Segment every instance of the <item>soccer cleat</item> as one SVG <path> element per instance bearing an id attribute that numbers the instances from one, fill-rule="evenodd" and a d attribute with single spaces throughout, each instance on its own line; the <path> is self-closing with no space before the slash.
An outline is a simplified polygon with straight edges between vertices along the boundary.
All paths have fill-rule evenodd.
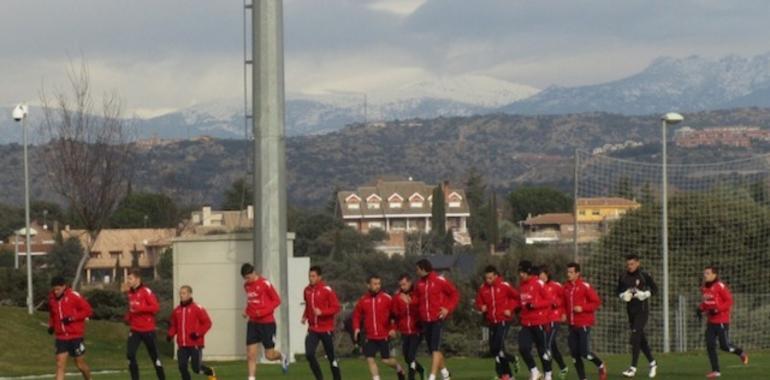
<path id="1" fill-rule="evenodd" d="M 600 380 L 607 380 L 608 378 L 608 373 L 607 369 L 606 364 L 602 364 L 598 369 L 599 377 Z"/>
<path id="2" fill-rule="evenodd" d="M 649 366 L 649 378 L 655 378 L 657 373 L 657 363 L 656 361 L 652 361 Z"/>
<path id="3" fill-rule="evenodd" d="M 283 374 L 287 374 L 288 372 L 290 362 L 288 357 L 284 355 L 282 358 L 281 363 Z"/>
<path id="4" fill-rule="evenodd" d="M 553 380 L 552 375 L 552 371 L 551 373 L 550 371 L 545 373 L 544 380 Z"/>
<path id="5" fill-rule="evenodd" d="M 631 378 L 635 377 L 637 370 L 635 367 L 629 367 L 628 369 L 623 372 L 622 373 L 623 376 L 627 378 Z"/>
<path id="6" fill-rule="evenodd" d="M 212 367 L 211 370 L 212 374 L 208 376 L 208 380 L 218 380 L 214 369 Z"/>
<path id="7" fill-rule="evenodd" d="M 708 379 L 715 379 L 721 376 L 721 373 L 716 371 L 713 371 L 708 373 L 706 375 L 707 380 Z"/>
<path id="8" fill-rule="evenodd" d="M 568 367 L 567 367 L 560 369 L 559 375 L 558 375 L 560 380 L 566 380 L 568 372 Z"/>
<path id="9" fill-rule="evenodd" d="M 530 375 L 529 380 L 542 380 L 543 378 L 543 376 L 537 368 L 537 366 L 530 371 Z"/>
<path id="10" fill-rule="evenodd" d="M 747 353 L 745 352 L 744 352 L 740 355 L 740 359 L 744 366 L 749 364 L 749 357 Z"/>

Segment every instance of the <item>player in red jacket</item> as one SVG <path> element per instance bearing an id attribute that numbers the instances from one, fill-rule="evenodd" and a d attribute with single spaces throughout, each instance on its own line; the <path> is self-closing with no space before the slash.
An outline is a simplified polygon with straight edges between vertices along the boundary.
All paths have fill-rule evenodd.
<path id="1" fill-rule="evenodd" d="M 563 301 L 563 286 L 558 282 L 551 279 L 552 275 L 547 265 L 540 266 L 540 273 L 539 278 L 544 283 L 544 287 L 547 295 L 547 299 L 551 302 L 551 315 L 550 322 L 547 328 L 547 335 L 546 344 L 549 357 L 557 362 L 560 369 L 559 376 L 561 380 L 566 379 L 568 368 L 558 347 L 557 338 L 561 323 L 565 320 L 565 315 Z"/>
<path id="2" fill-rule="evenodd" d="M 402 274 L 399 279 L 399 291 L 394 295 L 392 303 L 392 314 L 396 321 L 398 330 L 401 336 L 402 344 L 402 351 L 406 363 L 408 367 L 408 380 L 415 380 L 415 375 L 419 374 L 422 380 L 424 377 L 424 369 L 417 360 L 417 352 L 421 338 L 421 329 L 418 323 L 419 319 L 418 308 L 415 297 L 413 297 L 413 284 L 409 274 Z"/>
<path id="3" fill-rule="evenodd" d="M 380 380 L 379 371 L 375 358 L 378 352 L 383 363 L 396 370 L 399 380 L 405 380 L 403 368 L 398 363 L 396 359 L 390 356 L 390 339 L 396 335 L 396 327 L 391 317 L 392 303 L 392 297 L 381 290 L 381 277 L 372 274 L 367 281 L 368 291 L 357 302 L 354 308 L 352 320 L 355 338 L 357 341 L 361 331 L 361 323 L 363 323 L 366 336 L 363 351 L 373 380 Z"/>
<path id="4" fill-rule="evenodd" d="M 63 277 L 54 277 L 51 282 L 51 291 L 49 295 L 49 315 L 48 330 L 49 334 L 55 334 L 56 362 L 56 380 L 64 380 L 68 357 L 72 357 L 77 367 L 85 380 L 91 380 L 91 371 L 85 360 L 85 350 L 84 339 L 85 321 L 92 315 L 92 308 L 85 298 L 68 287 Z"/>
<path id="5" fill-rule="evenodd" d="M 244 288 L 247 298 L 246 306 L 242 314 L 243 318 L 248 320 L 246 337 L 248 376 L 249 380 L 255 379 L 259 354 L 258 344 L 262 345 L 265 351 L 264 355 L 266 359 L 273 361 L 281 360 L 284 373 L 288 371 L 289 360 L 282 353 L 275 349 L 275 337 L 277 328 L 274 316 L 274 311 L 281 303 L 280 297 L 271 283 L 266 279 L 256 273 L 253 265 L 246 263 L 241 266 L 241 275 L 244 280 Z"/>
<path id="6" fill-rule="evenodd" d="M 185 285 L 179 289 L 180 303 L 172 312 L 167 337 L 169 342 L 176 336 L 178 366 L 183 380 L 191 380 L 191 375 L 187 367 L 191 365 L 194 373 L 207 375 L 210 380 L 217 380 L 213 369 L 202 364 L 202 353 L 205 343 L 204 339 L 205 335 L 210 329 L 212 325 L 211 319 L 205 309 L 193 301 L 192 294 L 192 287 Z"/>
<path id="7" fill-rule="evenodd" d="M 156 326 L 155 316 L 159 310 L 158 300 L 151 290 L 142 283 L 140 269 L 132 269 L 127 276 L 124 288 L 128 298 L 128 310 L 125 317 L 130 329 L 127 345 L 127 356 L 129 363 L 129 369 L 132 380 L 139 380 L 139 371 L 136 354 L 140 344 L 144 342 L 159 380 L 165 380 L 165 373 L 158 353 L 155 330 Z"/>
<path id="8" fill-rule="evenodd" d="M 484 282 L 477 291 L 475 302 L 475 308 L 484 314 L 490 331 L 489 346 L 490 353 L 495 359 L 495 369 L 499 378 L 503 380 L 511 379 L 513 375 L 510 364 L 511 356 L 505 352 L 505 339 L 512 322 L 515 312 L 518 308 L 519 294 L 509 283 L 503 280 L 495 266 L 490 265 L 484 269 Z"/>
<path id="9" fill-rule="evenodd" d="M 316 380 L 322 380 L 323 376 L 316 356 L 316 352 L 319 342 L 323 345 L 324 350 L 329 361 L 334 380 L 341 380 L 341 374 L 338 361 L 335 355 L 333 341 L 333 334 L 335 326 L 335 319 L 340 310 L 340 305 L 336 293 L 323 281 L 322 270 L 319 266 L 312 266 L 309 271 L 309 284 L 304 290 L 305 310 L 301 322 L 309 326 L 305 344 L 305 351 L 308 362 Z"/>
<path id="10" fill-rule="evenodd" d="M 710 265 L 705 268 L 703 274 L 704 283 L 701 288 L 702 300 L 698 310 L 698 317 L 702 319 L 702 314 L 706 314 L 708 319 L 707 328 L 705 335 L 708 354 L 712 370 L 706 377 L 710 379 L 721 377 L 717 349 L 717 340 L 722 350 L 739 356 L 743 364 L 747 365 L 749 361 L 748 355 L 739 347 L 735 346 L 730 342 L 729 333 L 730 314 L 733 304 L 733 298 L 727 286 L 718 278 L 718 270 L 716 266 Z"/>
<path id="11" fill-rule="evenodd" d="M 550 380 L 552 375 L 550 358 L 547 354 L 546 337 L 546 328 L 550 325 L 551 318 L 552 302 L 548 299 L 543 282 L 539 279 L 539 268 L 528 261 L 524 260 L 519 263 L 519 272 L 520 280 L 519 287 L 521 311 L 519 318 L 522 327 L 519 336 L 519 351 L 530 372 L 530 380 L 540 380 L 544 376 L 537 367 L 531 352 L 534 344 L 541 359 L 546 380 Z"/>
<path id="12" fill-rule="evenodd" d="M 418 313 L 423 331 L 423 335 L 428 346 L 428 350 L 432 355 L 432 366 L 428 380 L 436 380 L 437 374 L 440 370 L 443 380 L 448 380 L 452 377 L 446 367 L 443 354 L 440 350 L 441 342 L 441 336 L 445 320 L 449 317 L 456 307 L 459 301 L 459 293 L 451 282 L 435 273 L 429 260 L 423 259 L 416 262 L 416 272 L 419 278 L 414 294 L 418 307 Z"/>
<path id="13" fill-rule="evenodd" d="M 573 358 L 579 380 L 585 380 L 586 376 L 583 359 L 587 359 L 596 365 L 601 380 L 606 380 L 608 376 L 606 367 L 603 361 L 590 350 L 590 331 L 595 322 L 595 313 L 601 305 L 600 299 L 593 287 L 581 278 L 581 266 L 577 263 L 569 263 L 567 267 L 567 282 L 564 287 L 563 298 L 563 303 L 569 330 L 568 344 Z"/>

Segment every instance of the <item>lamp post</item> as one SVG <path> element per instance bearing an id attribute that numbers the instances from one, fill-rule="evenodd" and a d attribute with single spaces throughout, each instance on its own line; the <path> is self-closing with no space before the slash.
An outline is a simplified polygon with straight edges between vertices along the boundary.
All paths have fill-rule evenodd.
<path id="1" fill-rule="evenodd" d="M 662 247 L 663 269 L 663 321 L 664 325 L 663 350 L 666 353 L 670 352 L 670 334 L 669 295 L 669 258 L 668 235 L 668 217 L 667 194 L 668 181 L 667 174 L 667 124 L 673 125 L 683 121 L 683 116 L 677 113 L 667 113 L 661 117 L 662 126 L 661 135 L 662 151 L 662 186 L 661 191 L 662 213 Z"/>
<path id="2" fill-rule="evenodd" d="M 14 120 L 21 123 L 23 135 L 23 150 L 25 193 L 25 225 L 26 247 L 27 283 L 27 299 L 28 313 L 33 314 L 32 262 L 31 259 L 31 239 L 30 216 L 30 195 L 29 186 L 28 153 L 28 133 L 27 128 L 28 106 L 23 103 L 15 107 L 12 114 Z"/>

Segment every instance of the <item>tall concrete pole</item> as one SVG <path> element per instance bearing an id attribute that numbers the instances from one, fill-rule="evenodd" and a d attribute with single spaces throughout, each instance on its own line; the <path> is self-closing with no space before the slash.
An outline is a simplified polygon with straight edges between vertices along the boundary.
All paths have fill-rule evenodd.
<path id="1" fill-rule="evenodd" d="M 260 273 L 275 284 L 283 301 L 277 312 L 277 343 L 280 350 L 285 353 L 289 353 L 288 276 L 286 202 L 284 103 L 283 14 L 282 0 L 254 0 L 252 4 L 252 84 L 254 152 L 254 237 L 253 241 L 255 266 Z"/>
<path id="2" fill-rule="evenodd" d="M 663 337 L 663 349 L 664 353 L 670 352 L 670 325 L 669 302 L 669 255 L 668 232 L 668 201 L 667 190 L 668 186 L 667 165 L 667 121 L 664 119 L 661 126 L 662 140 L 662 184 L 661 191 L 662 213 L 662 248 L 663 270 Z"/>
<path id="3" fill-rule="evenodd" d="M 28 157 L 28 135 L 27 118 L 26 115 L 22 120 L 23 138 L 24 170 L 25 194 L 25 229 L 26 251 L 27 281 L 27 299 L 28 313 L 33 315 L 34 309 L 32 271 L 31 244 L 30 208 L 29 166 Z"/>

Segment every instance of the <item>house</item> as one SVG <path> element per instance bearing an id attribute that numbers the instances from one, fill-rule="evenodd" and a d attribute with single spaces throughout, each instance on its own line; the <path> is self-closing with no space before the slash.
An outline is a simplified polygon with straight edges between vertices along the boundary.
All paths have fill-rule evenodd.
<path id="1" fill-rule="evenodd" d="M 386 252 L 402 254 L 405 250 L 406 234 L 415 232 L 430 233 L 432 226 L 431 220 L 432 214 L 433 186 L 420 181 L 409 180 L 379 180 L 370 185 L 360 187 L 351 191 L 341 191 L 337 193 L 337 213 L 344 223 L 362 233 L 377 229 L 385 231 L 390 238 L 378 248 Z M 447 182 L 441 185 L 444 192 L 447 230 L 451 231 L 457 245 L 470 245 L 470 237 L 467 227 L 467 221 L 470 216 L 469 207 L 463 190 L 450 187 Z"/>
<path id="2" fill-rule="evenodd" d="M 642 206 L 638 202 L 619 197 L 597 197 L 593 198 L 579 198 L 576 204 L 577 208 L 578 238 L 578 243 L 588 243 L 596 241 L 607 231 L 610 223 L 617 220 L 630 211 L 637 209 Z M 525 236 L 526 244 L 547 243 L 572 243 L 575 238 L 575 215 L 571 213 L 548 213 L 535 216 L 531 215 L 521 223 Z"/>
<path id="3" fill-rule="evenodd" d="M 87 231 L 66 228 L 61 233 L 64 240 L 75 238 L 79 239 L 83 247 L 91 247 L 89 252 L 90 256 L 85 266 L 86 275 L 85 277 L 86 283 L 101 282 L 108 283 L 115 282 L 119 275 L 125 277 L 129 269 L 135 267 L 139 268 L 148 276 L 157 277 L 156 267 L 160 259 L 160 254 L 170 247 L 172 239 L 177 235 L 177 229 L 154 229 L 150 228 L 136 229 L 105 229 L 101 231 L 92 246 L 90 236 Z"/>
<path id="4" fill-rule="evenodd" d="M 31 243 L 30 252 L 32 256 L 48 255 L 53 249 L 55 244 L 55 232 L 50 229 L 47 225 L 41 225 L 36 221 L 30 222 L 30 230 L 31 234 L 30 239 Z M 18 252 L 19 256 L 26 256 L 26 234 L 23 226 L 15 232 L 16 233 L 9 236 L 6 241 L 0 243 L 0 249 L 10 252 Z"/>
<path id="5" fill-rule="evenodd" d="M 254 211 L 253 206 L 248 206 L 246 210 L 226 211 L 220 211 L 214 210 L 209 206 L 205 206 L 199 211 L 195 211 L 191 213 L 191 218 L 186 221 L 180 236 L 195 236 L 240 232 L 242 232 L 253 228 L 254 218 Z"/>

